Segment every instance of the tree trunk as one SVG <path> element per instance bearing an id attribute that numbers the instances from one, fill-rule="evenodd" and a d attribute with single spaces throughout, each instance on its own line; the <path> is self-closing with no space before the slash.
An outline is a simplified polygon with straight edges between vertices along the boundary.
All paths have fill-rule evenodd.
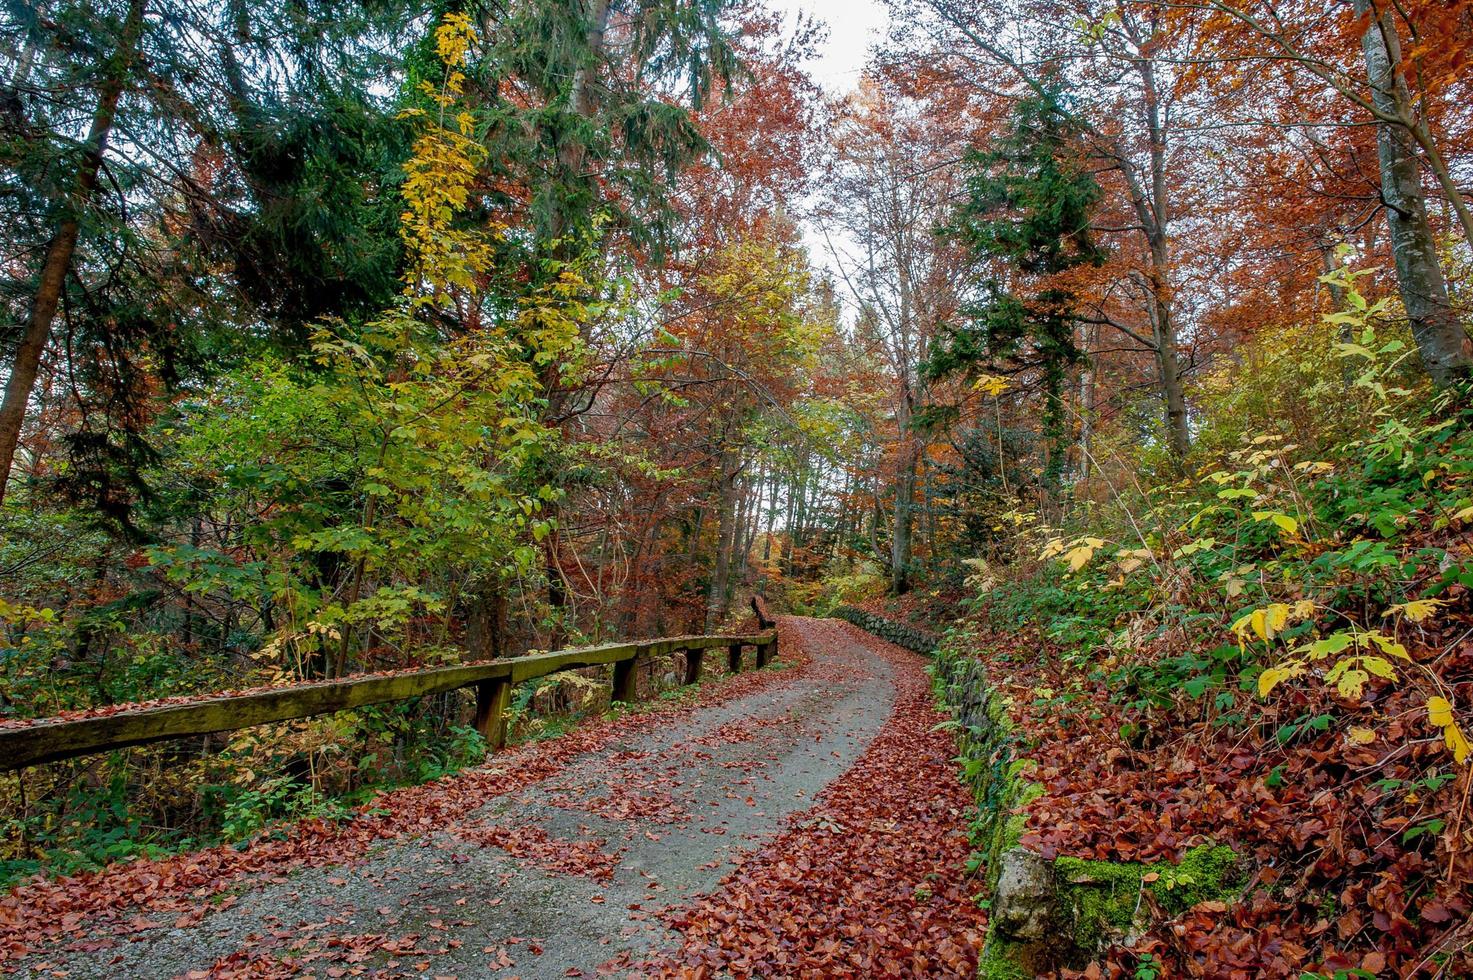
<path id="1" fill-rule="evenodd" d="M 1173 458 L 1179 461 L 1185 457 L 1190 445 L 1190 440 L 1180 363 L 1175 348 L 1175 332 L 1171 307 L 1163 294 L 1166 287 L 1157 281 L 1153 295 L 1152 318 L 1160 387 L 1164 403 L 1168 444 Z"/>
<path id="2" fill-rule="evenodd" d="M 1079 483 L 1087 483 L 1092 471 L 1092 443 L 1096 388 L 1096 374 L 1093 359 L 1087 359 L 1080 377 L 1080 423 L 1079 446 L 1080 450 Z M 1099 325 L 1092 325 L 1086 328 L 1087 336 L 1081 346 L 1085 349 L 1087 358 L 1093 358 L 1093 352 L 1099 345 Z"/>
<path id="3" fill-rule="evenodd" d="M 1473 354 L 1467 334 L 1451 306 L 1428 217 L 1412 134 L 1403 127 L 1381 121 L 1377 127 L 1382 196 L 1386 211 L 1399 289 L 1425 369 L 1437 385 L 1444 385 L 1466 378 L 1473 367 Z M 1407 116 L 1411 97 L 1400 69 L 1401 52 L 1394 22 L 1389 13 L 1370 17 L 1361 40 L 1373 101 L 1381 113 Z M 1373 11 L 1371 0 L 1355 0 L 1355 11 L 1363 16 Z"/>
<path id="4" fill-rule="evenodd" d="M 737 536 L 736 489 L 739 467 L 734 450 L 726 449 L 721 453 L 717 545 L 715 560 L 708 586 L 705 622 L 706 633 L 712 632 L 725 615 L 727 604 L 727 592 L 733 548 Z"/>
<path id="5" fill-rule="evenodd" d="M 506 596 L 499 586 L 487 584 L 478 588 L 466 598 L 466 640 L 471 659 L 479 660 L 500 658 L 506 656 L 507 612 Z"/>
<path id="6" fill-rule="evenodd" d="M 909 570 L 912 548 L 913 501 L 917 462 L 913 435 L 907 435 L 901 447 L 902 458 L 897 469 L 893 508 L 893 520 L 890 562 L 890 590 L 893 595 L 902 595 L 910 590 Z"/>
<path id="7" fill-rule="evenodd" d="M 592 120 L 597 108 L 594 104 L 593 95 L 597 74 L 597 66 L 605 58 L 605 40 L 611 12 L 609 0 L 593 0 L 588 16 L 585 40 L 594 63 L 581 66 L 574 72 L 569 90 L 569 107 L 574 114 L 586 120 Z M 587 147 L 576 134 L 561 139 L 557 152 L 557 157 L 566 179 L 576 184 L 585 178 Z M 560 239 L 567 233 L 570 222 L 564 204 L 560 202 L 552 216 L 551 233 L 554 240 Z M 561 243 L 559 247 L 561 257 L 571 257 L 570 247 L 577 243 Z"/>
<path id="8" fill-rule="evenodd" d="M 26 327 L 11 367 L 0 409 L 0 504 L 3 500 L 34 384 L 76 250 L 82 214 L 90 206 L 126 79 L 136 53 L 143 26 L 143 0 L 131 0 L 119 44 L 104 69 L 97 107 L 84 145 L 71 200 L 65 203 L 61 220 L 47 248 Z"/>
<path id="9" fill-rule="evenodd" d="M 765 526 L 762 559 L 765 566 L 772 558 L 772 541 L 780 480 L 778 467 L 774 465 L 770 478 L 770 493 L 765 516 Z"/>

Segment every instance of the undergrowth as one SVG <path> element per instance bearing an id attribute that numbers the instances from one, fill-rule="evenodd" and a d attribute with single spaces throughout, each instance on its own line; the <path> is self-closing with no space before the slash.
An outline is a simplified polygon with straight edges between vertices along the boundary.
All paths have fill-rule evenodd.
<path id="1" fill-rule="evenodd" d="M 1367 304 L 1355 288 L 1358 273 L 1340 273 L 1350 306 L 1320 324 L 1265 331 L 1243 347 L 1241 359 L 1206 375 L 1192 394 L 1199 422 L 1192 455 L 1176 467 L 1153 444 L 1111 454 L 1054 520 L 1014 509 L 1003 522 L 1015 560 L 1006 566 L 976 562 L 969 608 L 979 652 L 1011 688 L 1042 739 L 1075 739 L 1086 746 L 1042 750 L 1048 798 L 1034 806 L 1052 825 L 1023 839 L 1052 853 L 1130 859 L 1112 840 L 1125 826 L 1101 821 L 1111 811 L 1147 830 L 1130 848 L 1184 847 L 1150 839 L 1151 815 L 1121 809 L 1157 803 L 1196 781 L 1224 812 L 1194 814 L 1191 828 L 1251 855 L 1253 875 L 1241 911 L 1227 915 L 1221 903 L 1165 908 L 1178 922 L 1106 957 L 1113 970 L 1174 973 L 1194 959 L 1266 970 L 1348 971 L 1467 965 L 1467 941 L 1456 939 L 1456 922 L 1469 911 L 1469 705 L 1473 698 L 1473 607 L 1473 412 L 1461 390 L 1433 391 L 1408 368 L 1409 347 L 1384 304 Z"/>

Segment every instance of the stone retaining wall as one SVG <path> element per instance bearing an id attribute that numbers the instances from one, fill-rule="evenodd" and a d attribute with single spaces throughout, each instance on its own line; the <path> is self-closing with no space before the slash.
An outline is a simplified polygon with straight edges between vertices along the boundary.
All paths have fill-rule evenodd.
<path id="1" fill-rule="evenodd" d="M 843 619 L 874 635 L 919 654 L 930 654 L 937 648 L 939 637 L 929 632 L 902 622 L 885 618 L 858 607 L 842 605 L 834 609 L 833 616 Z"/>
<path id="2" fill-rule="evenodd" d="M 1042 786 L 1030 779 L 1029 745 L 1010 716 L 1010 708 L 989 684 L 984 664 L 973 655 L 975 638 L 952 635 L 936 651 L 933 673 L 938 700 L 952 712 L 957 726 L 963 779 L 972 787 L 979 807 L 972 834 L 990 898 L 988 938 L 980 957 L 979 976 L 993 980 L 1033 977 L 1066 966 L 1080 969 L 1102 949 L 1144 929 L 1156 909 L 1173 916 L 1202 901 L 1235 899 L 1244 874 L 1232 849 L 1207 843 L 1189 851 L 1178 865 L 1091 861 L 1065 857 L 1049 860 L 1021 845 L 1026 805 L 1042 793 Z"/>

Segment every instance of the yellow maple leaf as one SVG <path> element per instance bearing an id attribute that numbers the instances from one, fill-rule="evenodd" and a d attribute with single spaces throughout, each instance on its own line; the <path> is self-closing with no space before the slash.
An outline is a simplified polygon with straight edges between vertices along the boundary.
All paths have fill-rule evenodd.
<path id="1" fill-rule="evenodd" d="M 1363 694 L 1365 684 L 1369 678 L 1369 674 L 1364 670 L 1356 668 L 1349 668 L 1342 672 L 1336 682 L 1338 693 L 1343 697 L 1350 700 L 1359 700 Z"/>

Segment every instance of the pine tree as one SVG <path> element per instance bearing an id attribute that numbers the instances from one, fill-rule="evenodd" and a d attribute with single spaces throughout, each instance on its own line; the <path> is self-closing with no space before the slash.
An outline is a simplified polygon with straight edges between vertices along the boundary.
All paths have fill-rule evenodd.
<path id="1" fill-rule="evenodd" d="M 970 152 L 965 159 L 967 195 L 949 230 L 970 248 L 974 261 L 976 298 L 965 308 L 966 322 L 955 327 L 927 367 L 935 377 L 973 368 L 988 360 L 1015 358 L 1042 371 L 1045 402 L 1042 433 L 1047 449 L 1042 481 L 1052 495 L 1059 491 L 1069 439 L 1062 392 L 1069 368 L 1085 357 L 1075 339 L 1076 295 L 1056 277 L 1079 266 L 1103 264 L 1106 254 L 1090 233 L 1091 212 L 1101 195 L 1100 187 L 1076 157 L 1068 115 L 1059 103 L 1066 93 L 1056 88 L 1020 101 L 1014 110 L 1008 135 L 989 149 Z"/>

